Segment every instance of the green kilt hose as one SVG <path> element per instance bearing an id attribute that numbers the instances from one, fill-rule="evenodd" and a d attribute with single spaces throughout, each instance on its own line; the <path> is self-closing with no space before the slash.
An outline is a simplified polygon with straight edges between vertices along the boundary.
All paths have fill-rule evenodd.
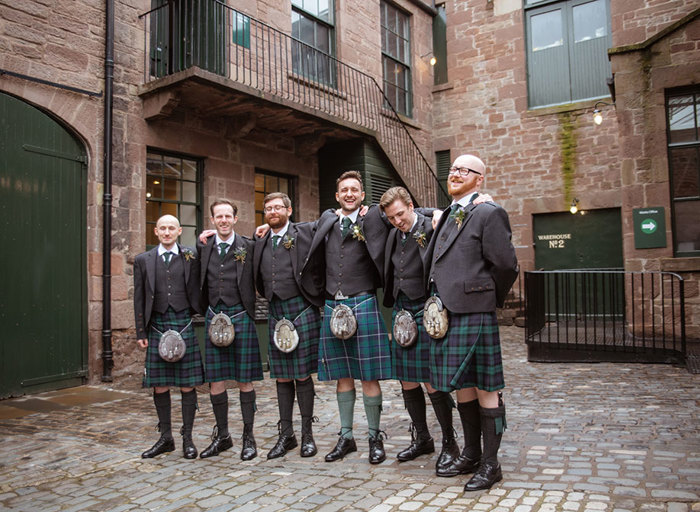
<path id="1" fill-rule="evenodd" d="M 486 313 L 449 314 L 449 326 L 447 334 L 443 339 L 431 340 L 430 357 L 431 383 L 434 388 L 440 391 L 449 392 L 454 390 L 474 387 L 486 391 L 496 391 L 504 388 L 504 382 L 499 333 L 496 312 Z"/>
<path id="2" fill-rule="evenodd" d="M 336 380 L 342 378 L 351 378 L 364 381 L 392 379 L 391 352 L 390 343 L 384 322 L 378 307 L 376 295 L 366 294 L 342 300 L 326 300 L 319 349 L 318 380 L 323 381 Z M 344 304 L 352 309 L 357 321 L 357 333 L 344 341 L 333 335 L 330 328 L 330 321 L 333 309 L 337 304 Z"/>
<path id="3" fill-rule="evenodd" d="M 257 334 L 255 324 L 241 303 L 229 308 L 221 302 L 213 308 L 208 308 L 206 318 L 205 375 L 206 382 L 216 382 L 226 380 L 234 380 L 238 382 L 250 382 L 263 379 L 263 373 Z M 235 330 L 235 336 L 233 341 L 228 347 L 217 347 L 211 341 L 209 335 L 209 327 L 213 316 L 221 311 L 230 317 Z"/>
<path id="4" fill-rule="evenodd" d="M 402 292 L 400 292 L 395 303 L 392 315 L 392 327 L 397 314 L 402 308 L 412 314 L 417 325 L 418 335 L 415 344 L 405 349 L 393 340 L 391 344 L 393 371 L 394 378 L 406 382 L 430 382 L 430 353 L 431 339 L 423 325 L 423 310 L 425 302 L 424 298 L 412 300 Z"/>
<path id="5" fill-rule="evenodd" d="M 163 314 L 154 312 L 149 324 L 148 345 L 146 353 L 144 376 L 142 385 L 146 388 L 157 387 L 194 387 L 204 382 L 204 376 L 200 351 L 191 320 L 191 313 L 187 309 L 176 313 L 171 307 Z M 182 359 L 176 362 L 167 362 L 160 357 L 158 349 L 161 334 L 171 329 L 180 333 L 186 345 L 186 352 Z"/>
<path id="6" fill-rule="evenodd" d="M 269 348 L 270 378 L 304 379 L 318 370 L 318 346 L 321 323 L 319 308 L 306 301 L 301 295 L 287 300 L 273 299 L 269 304 L 269 315 L 268 322 L 270 341 Z M 285 318 L 293 323 L 299 336 L 299 343 L 294 351 L 288 353 L 280 351 L 274 343 L 274 337 L 275 323 L 283 318 Z"/>

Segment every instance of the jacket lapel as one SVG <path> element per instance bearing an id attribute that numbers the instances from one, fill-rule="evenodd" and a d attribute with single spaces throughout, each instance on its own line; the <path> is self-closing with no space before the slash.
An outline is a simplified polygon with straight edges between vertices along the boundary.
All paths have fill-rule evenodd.
<path id="1" fill-rule="evenodd" d="M 185 281 L 186 285 L 189 281 L 190 271 L 190 262 L 184 255 L 183 248 L 178 242 L 178 245 L 179 253 L 182 258 L 184 269 Z"/>
<path id="2" fill-rule="evenodd" d="M 154 292 L 155 290 L 156 263 L 158 256 L 158 248 L 157 246 L 149 252 L 146 264 L 146 268 L 148 277 L 148 283 L 151 291 Z"/>
<path id="3" fill-rule="evenodd" d="M 294 240 L 292 247 L 289 249 L 293 269 L 296 275 L 297 269 L 297 252 L 296 248 L 297 244 L 297 231 L 295 226 L 290 222 L 287 232 L 285 236 L 289 238 Z M 283 249 L 287 250 L 283 244 L 284 238 L 280 241 Z"/>
<path id="4" fill-rule="evenodd" d="M 447 252 L 447 251 L 457 238 L 459 234 L 465 227 L 467 223 L 471 220 L 472 216 L 471 212 L 477 206 L 471 203 L 461 209 L 465 212 L 465 216 L 460 226 L 455 225 L 450 234 L 445 242 L 444 247 L 438 259 Z"/>

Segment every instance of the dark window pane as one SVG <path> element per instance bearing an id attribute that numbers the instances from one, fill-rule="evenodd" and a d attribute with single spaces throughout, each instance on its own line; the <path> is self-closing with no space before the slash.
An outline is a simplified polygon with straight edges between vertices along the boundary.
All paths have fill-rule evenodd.
<path id="1" fill-rule="evenodd" d="M 675 148 L 670 151 L 671 158 L 670 167 L 672 171 L 673 195 L 674 199 L 691 197 L 696 198 L 700 198 L 700 186 L 699 182 L 700 167 L 700 163 L 698 159 L 698 148 Z M 698 211 L 698 217 L 700 220 L 700 211 Z"/>
<path id="2" fill-rule="evenodd" d="M 676 245 L 676 251 L 681 253 L 692 252 L 700 252 L 700 222 L 698 222 L 698 212 L 700 212 L 700 200 L 696 201 L 679 201 L 674 204 L 675 227 L 674 238 Z"/>

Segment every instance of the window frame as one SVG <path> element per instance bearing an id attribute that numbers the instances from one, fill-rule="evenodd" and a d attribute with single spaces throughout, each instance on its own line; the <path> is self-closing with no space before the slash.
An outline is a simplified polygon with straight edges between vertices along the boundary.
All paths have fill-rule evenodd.
<path id="1" fill-rule="evenodd" d="M 667 149 L 667 159 L 669 178 L 669 198 L 671 209 L 671 220 L 674 257 L 700 257 L 700 248 L 696 250 L 678 250 L 677 234 L 679 230 L 677 215 L 677 204 L 690 202 L 694 201 L 700 203 L 700 85 L 670 89 L 665 91 L 664 105 L 666 121 Z M 673 152 L 679 149 L 694 149 L 696 154 L 696 164 L 697 168 L 696 185 L 699 191 L 697 196 L 689 196 L 675 197 L 675 186 L 673 162 Z M 669 105 L 672 98 L 693 95 L 695 140 L 690 141 L 672 142 L 672 138 Z M 689 219 L 685 222 L 691 222 L 695 219 Z"/>
<path id="2" fill-rule="evenodd" d="M 292 49 L 292 71 L 304 79 L 335 88 L 337 80 L 336 66 L 334 61 L 336 52 L 335 9 L 335 0 L 328 0 L 328 21 L 298 5 L 298 1 L 291 0 L 292 19 L 290 33 L 293 40 L 298 42 L 300 55 L 310 51 L 318 52 L 314 59 L 314 65 L 318 67 L 318 59 L 326 56 L 329 64 L 327 70 L 308 70 L 304 62 L 296 62 L 301 57 L 295 56 L 294 45 Z M 302 40 L 294 34 L 294 14 L 311 21 L 314 25 L 314 45 Z M 328 30 L 328 53 L 317 47 L 317 28 L 320 25 Z M 304 59 L 308 60 L 307 54 Z"/>
<path id="3" fill-rule="evenodd" d="M 411 36 L 411 22 L 412 18 L 411 13 L 405 11 L 396 5 L 385 0 L 380 0 L 380 17 L 382 68 L 382 80 L 384 95 L 396 112 L 407 117 L 413 117 L 412 57 Z M 390 9 L 398 14 L 405 17 L 405 25 L 407 33 L 405 37 L 397 32 L 393 32 L 388 26 L 385 26 L 385 14 Z M 385 41 L 387 37 L 385 31 L 396 37 L 406 45 L 405 52 L 405 61 L 401 61 L 399 57 L 389 54 L 385 47 Z M 387 65 L 391 64 L 396 68 L 402 68 L 405 70 L 404 87 L 400 88 L 398 83 L 387 81 Z M 403 105 L 398 105 L 398 95 L 399 91 L 405 92 L 405 100 Z M 389 92 L 389 87 L 395 87 L 397 92 L 392 99 Z"/>
<path id="4" fill-rule="evenodd" d="M 580 55 L 573 53 L 577 51 L 573 24 L 574 8 L 596 0 L 525 0 L 523 7 L 528 107 L 534 109 L 570 104 L 609 97 L 607 81 L 612 75 L 611 65 L 607 56 L 607 48 L 612 47 L 612 26 L 610 0 L 601 0 L 605 8 L 606 35 L 585 40 L 591 42 L 603 39 L 605 49 L 600 56 L 592 52 L 589 64 L 593 69 L 585 68 L 585 72 L 581 72 L 582 66 L 573 66 L 572 61 L 580 62 Z M 551 73 L 538 83 L 539 70 L 535 68 L 535 53 L 532 48 L 532 33 L 531 20 L 533 16 L 562 10 L 561 18 L 562 28 L 562 50 L 566 73 Z M 589 94 L 577 93 L 575 89 L 592 85 L 584 80 L 593 75 L 595 82 L 595 91 Z M 567 94 L 552 98 L 554 90 L 559 92 L 567 90 Z M 554 86 L 550 89 L 543 89 L 543 83 L 551 84 L 554 80 Z M 580 73 L 583 77 L 575 77 L 573 73 Z"/>
<path id="5" fill-rule="evenodd" d="M 203 195 L 203 181 L 204 159 L 190 155 L 148 147 L 146 157 L 146 176 L 145 201 L 146 248 L 151 249 L 159 244 L 149 244 L 149 233 L 152 233 L 159 217 L 167 213 L 163 211 L 163 205 L 176 205 L 176 215 L 183 228 L 195 228 L 195 239 L 191 243 L 192 247 L 196 242 L 196 233 L 201 232 L 203 223 L 202 213 Z M 166 198 L 162 195 L 158 197 L 149 196 L 149 187 L 148 182 L 149 178 L 158 177 L 162 178 L 166 177 L 162 170 L 166 159 L 179 159 L 181 168 L 184 160 L 194 163 L 194 167 L 196 175 L 194 180 L 166 176 L 169 180 L 173 180 L 179 183 L 179 198 L 174 200 Z M 184 223 L 181 213 L 181 206 L 195 206 L 195 224 Z M 182 201 L 183 191 L 182 183 L 193 183 L 195 187 L 195 201 Z M 157 174 L 149 170 L 149 160 L 154 156 L 159 156 L 161 161 L 161 173 Z M 154 219 L 149 220 L 148 203 L 158 204 L 158 213 Z M 162 180 L 159 184 L 162 193 L 166 184 Z M 190 246 L 189 242 L 182 241 L 180 236 L 180 243 Z"/>

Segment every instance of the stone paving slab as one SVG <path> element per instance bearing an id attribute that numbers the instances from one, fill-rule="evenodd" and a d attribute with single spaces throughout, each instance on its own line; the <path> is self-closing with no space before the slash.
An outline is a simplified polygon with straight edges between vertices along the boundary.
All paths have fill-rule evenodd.
<path id="1" fill-rule="evenodd" d="M 398 382 L 383 382 L 383 426 L 389 436 L 385 443 L 389 459 L 378 467 L 368 464 L 364 413 L 361 400 L 357 402 L 355 420 L 359 451 L 336 463 L 324 463 L 323 456 L 335 445 L 338 421 L 334 384 L 318 382 L 315 433 L 319 454 L 312 458 L 300 458 L 297 449 L 282 459 L 268 461 L 263 457 L 276 441 L 277 408 L 274 383 L 268 379 L 259 385 L 255 434 L 261 456 L 250 462 L 239 461 L 241 425 L 237 391 L 230 391 L 230 419 L 235 448 L 213 459 L 184 460 L 179 450 L 152 460 L 140 460 L 140 453 L 157 439 L 155 413 L 150 395 L 142 390 L 119 393 L 98 386 L 86 388 L 63 401 L 57 393 L 30 396 L 31 401 L 51 398 L 62 406 L 23 415 L 0 415 L 0 511 L 206 511 L 399 511 L 620 512 L 627 511 L 700 512 L 700 377 L 673 365 L 607 364 L 556 364 L 528 363 L 520 328 L 502 328 L 507 390 L 508 424 L 500 454 L 505 479 L 490 490 L 471 495 L 461 492 L 467 478 L 441 479 L 434 475 L 435 455 L 399 464 L 394 455 L 410 441 L 408 416 L 405 412 Z M 207 394 L 200 394 L 194 439 L 199 449 L 206 447 L 214 420 Z M 173 392 L 173 425 L 179 426 L 179 392 Z M 430 427 L 439 440 L 439 427 L 428 405 Z M 92 390 L 103 402 L 86 398 Z"/>

